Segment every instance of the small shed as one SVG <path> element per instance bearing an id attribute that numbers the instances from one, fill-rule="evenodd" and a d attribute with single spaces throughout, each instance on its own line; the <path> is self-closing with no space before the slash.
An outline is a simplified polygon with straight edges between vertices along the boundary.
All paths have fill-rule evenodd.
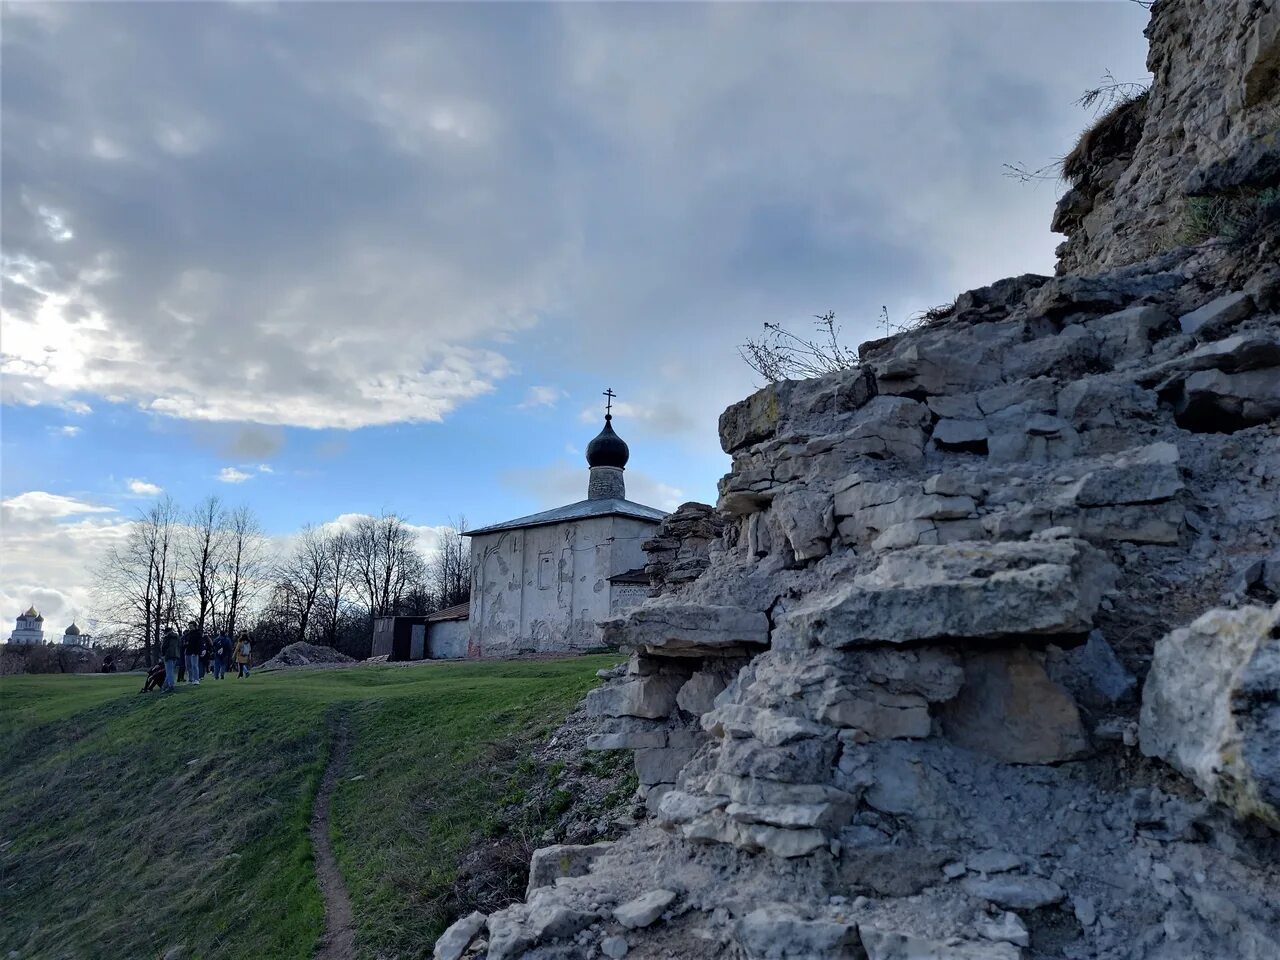
<path id="1" fill-rule="evenodd" d="M 385 656 L 391 661 L 464 658 L 467 653 L 469 603 L 464 603 L 424 616 L 402 616 L 375 618 L 371 657 Z"/>
<path id="2" fill-rule="evenodd" d="M 396 616 L 375 618 L 371 653 L 372 657 L 387 656 L 390 661 L 422 660 L 426 654 L 427 616 Z"/>
<path id="3" fill-rule="evenodd" d="M 436 612 L 427 616 L 427 629 L 426 633 L 427 657 L 431 659 L 447 659 L 464 658 L 467 654 L 469 634 L 469 601 Z"/>

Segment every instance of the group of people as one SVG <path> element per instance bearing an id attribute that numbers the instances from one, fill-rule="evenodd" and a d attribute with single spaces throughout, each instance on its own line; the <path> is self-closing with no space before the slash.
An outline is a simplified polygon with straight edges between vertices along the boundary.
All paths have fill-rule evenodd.
<path id="1" fill-rule="evenodd" d="M 165 629 L 161 645 L 162 662 L 152 667 L 143 688 L 144 693 L 157 686 L 166 691 L 174 691 L 179 681 L 198 686 L 202 677 L 211 674 L 214 679 L 223 679 L 230 664 L 235 663 L 238 678 L 249 677 L 252 656 L 252 645 L 248 635 L 243 633 L 234 641 L 223 631 L 210 643 L 194 620 L 180 636 L 171 626 Z"/>

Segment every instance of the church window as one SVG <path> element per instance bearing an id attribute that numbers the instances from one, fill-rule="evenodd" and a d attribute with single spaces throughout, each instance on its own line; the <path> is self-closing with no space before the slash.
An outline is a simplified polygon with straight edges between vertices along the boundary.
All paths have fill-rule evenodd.
<path id="1" fill-rule="evenodd" d="M 553 579 L 553 556 L 551 552 L 544 552 L 539 554 L 538 563 L 538 583 L 539 589 L 550 589 Z"/>

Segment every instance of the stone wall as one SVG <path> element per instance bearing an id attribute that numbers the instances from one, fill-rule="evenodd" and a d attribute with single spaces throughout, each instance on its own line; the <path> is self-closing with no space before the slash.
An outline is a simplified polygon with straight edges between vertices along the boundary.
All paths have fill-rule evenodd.
<path id="1" fill-rule="evenodd" d="M 1280 11 L 1272 0 L 1158 0 L 1146 33 L 1150 42 L 1147 66 L 1154 79 L 1147 101 L 1140 139 L 1135 148 L 1096 166 L 1090 175 L 1061 199 L 1053 228 L 1069 236 L 1059 249 L 1059 274 L 1126 264 L 1177 246 L 1184 233 L 1189 198 L 1280 186 Z"/>
<path id="2" fill-rule="evenodd" d="M 1240 157 L 1252 110 L 1267 99 L 1267 3 L 1162 0 L 1153 14 L 1153 62 L 1161 67 L 1146 124 L 1148 172 L 1117 178 L 1113 222 L 1077 244 L 1074 263 L 1127 263 L 1107 270 L 1011 278 L 962 294 L 946 317 L 860 348 L 860 366 L 818 379 L 773 384 L 724 411 L 721 446 L 733 458 L 713 515 L 699 508 L 649 544 L 657 595 L 604 625 L 604 637 L 632 654 L 585 703 L 599 723 L 591 749 L 631 749 L 650 819 L 607 847 L 561 848 L 536 856 L 526 900 L 458 930 L 472 957 L 687 957 L 919 960 L 1271 960 L 1280 955 L 1280 449 L 1280 274 L 1275 237 L 1172 249 L 1144 259 L 1144 230 L 1170 210 L 1158 192 L 1207 157 L 1187 125 L 1163 132 L 1171 110 L 1228 112 L 1219 130 Z M 669 576 L 684 556 L 690 576 Z"/>

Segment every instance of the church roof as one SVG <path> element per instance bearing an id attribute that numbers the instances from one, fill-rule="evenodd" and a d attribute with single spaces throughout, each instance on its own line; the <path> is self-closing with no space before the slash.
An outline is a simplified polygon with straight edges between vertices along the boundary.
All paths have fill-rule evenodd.
<path id="1" fill-rule="evenodd" d="M 470 536 L 545 525 L 602 516 L 621 516 L 658 523 L 668 515 L 665 511 L 620 498 L 585 500 L 532 515 L 463 532 L 463 535 Z"/>
<path id="2" fill-rule="evenodd" d="M 28 618 L 43 619 L 33 604 L 22 616 Z"/>
<path id="3" fill-rule="evenodd" d="M 64 635 L 69 636 L 81 636 L 81 631 L 73 620 L 71 625 L 66 628 Z"/>

